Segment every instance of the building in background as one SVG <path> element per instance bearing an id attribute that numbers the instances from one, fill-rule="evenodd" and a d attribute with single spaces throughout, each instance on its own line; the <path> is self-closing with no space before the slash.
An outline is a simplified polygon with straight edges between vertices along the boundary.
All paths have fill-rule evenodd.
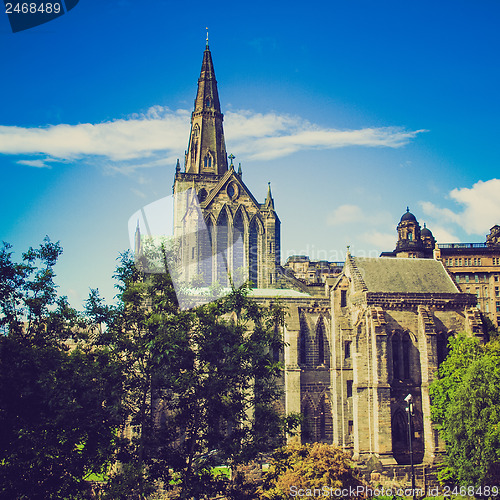
<path id="1" fill-rule="evenodd" d="M 421 230 L 417 218 L 407 209 L 397 226 L 398 238 L 395 250 L 391 252 L 383 252 L 380 257 L 408 257 L 435 258 L 443 263 L 460 290 L 464 293 L 473 294 L 477 299 L 477 305 L 482 314 L 490 320 L 497 329 L 500 325 L 500 225 L 493 226 L 484 243 L 437 243 L 431 232 L 426 226 Z"/>

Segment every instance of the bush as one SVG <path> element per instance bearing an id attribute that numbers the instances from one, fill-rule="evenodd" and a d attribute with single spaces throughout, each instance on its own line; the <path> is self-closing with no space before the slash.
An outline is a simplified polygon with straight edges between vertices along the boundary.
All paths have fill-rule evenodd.
<path id="1" fill-rule="evenodd" d="M 276 451 L 273 455 L 269 468 L 264 477 L 264 482 L 259 492 L 261 499 L 274 500 L 280 500 L 300 496 L 313 496 L 319 490 L 322 494 L 327 491 L 329 496 L 333 499 L 335 490 L 339 488 L 356 488 L 364 485 L 357 470 L 353 467 L 348 456 L 335 446 L 322 443 L 303 445 L 289 445 Z M 345 499 L 352 497 L 348 495 L 338 495 Z M 363 496 L 353 495 L 352 498 L 362 498 Z"/>

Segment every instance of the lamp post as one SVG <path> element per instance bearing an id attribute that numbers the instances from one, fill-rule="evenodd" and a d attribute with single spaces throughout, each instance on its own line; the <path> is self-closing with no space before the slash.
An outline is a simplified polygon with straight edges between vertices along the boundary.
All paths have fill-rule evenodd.
<path id="1" fill-rule="evenodd" d="M 406 404 L 406 411 L 408 415 L 408 438 L 409 442 L 410 462 L 411 470 L 412 486 L 412 496 L 413 500 L 416 500 L 416 496 L 415 477 L 413 459 L 413 450 L 412 439 L 413 435 L 412 428 L 412 417 L 414 416 L 414 412 L 413 397 L 411 393 L 406 396 L 405 400 Z"/>

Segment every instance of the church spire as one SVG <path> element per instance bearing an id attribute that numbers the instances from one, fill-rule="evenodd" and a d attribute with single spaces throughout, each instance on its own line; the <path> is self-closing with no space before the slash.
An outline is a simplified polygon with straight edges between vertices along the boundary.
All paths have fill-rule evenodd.
<path id="1" fill-rule="evenodd" d="M 270 208 L 274 209 L 274 201 L 272 197 L 271 190 L 271 184 L 272 183 L 268 182 L 268 190 L 267 195 L 264 206 L 267 208 Z"/>
<path id="2" fill-rule="evenodd" d="M 207 33 L 207 42 L 203 57 L 196 98 L 194 104 L 194 109 L 191 119 L 191 131 L 185 160 L 186 164 L 185 168 L 186 172 L 199 174 L 207 173 L 223 175 L 228 169 L 223 128 L 223 116 L 221 112 L 216 78 L 210 50 L 208 44 L 208 30 Z"/>

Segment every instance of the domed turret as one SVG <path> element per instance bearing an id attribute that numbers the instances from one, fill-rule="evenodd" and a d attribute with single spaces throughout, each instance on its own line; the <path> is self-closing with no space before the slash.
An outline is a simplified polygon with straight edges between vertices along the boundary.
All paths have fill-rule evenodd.
<path id="1" fill-rule="evenodd" d="M 421 237 L 431 237 L 433 236 L 431 231 L 426 227 L 426 223 L 424 223 L 424 227 L 421 232 Z"/>
<path id="2" fill-rule="evenodd" d="M 417 222 L 417 220 L 415 216 L 409 211 L 409 207 L 407 207 L 407 209 L 405 213 L 402 216 L 400 220 L 400 222 L 409 221 L 413 222 Z"/>
<path id="3" fill-rule="evenodd" d="M 410 212 L 408 206 L 406 211 L 401 218 L 397 227 L 398 235 L 398 241 L 394 252 L 397 257 L 424 257 L 424 246 L 421 237 L 421 231 L 420 226 L 415 216 Z"/>
<path id="4" fill-rule="evenodd" d="M 432 257 L 432 251 L 435 247 L 436 243 L 436 241 L 431 231 L 427 228 L 425 223 L 424 222 L 424 227 L 421 232 L 421 237 L 425 250 L 425 257 Z"/>

